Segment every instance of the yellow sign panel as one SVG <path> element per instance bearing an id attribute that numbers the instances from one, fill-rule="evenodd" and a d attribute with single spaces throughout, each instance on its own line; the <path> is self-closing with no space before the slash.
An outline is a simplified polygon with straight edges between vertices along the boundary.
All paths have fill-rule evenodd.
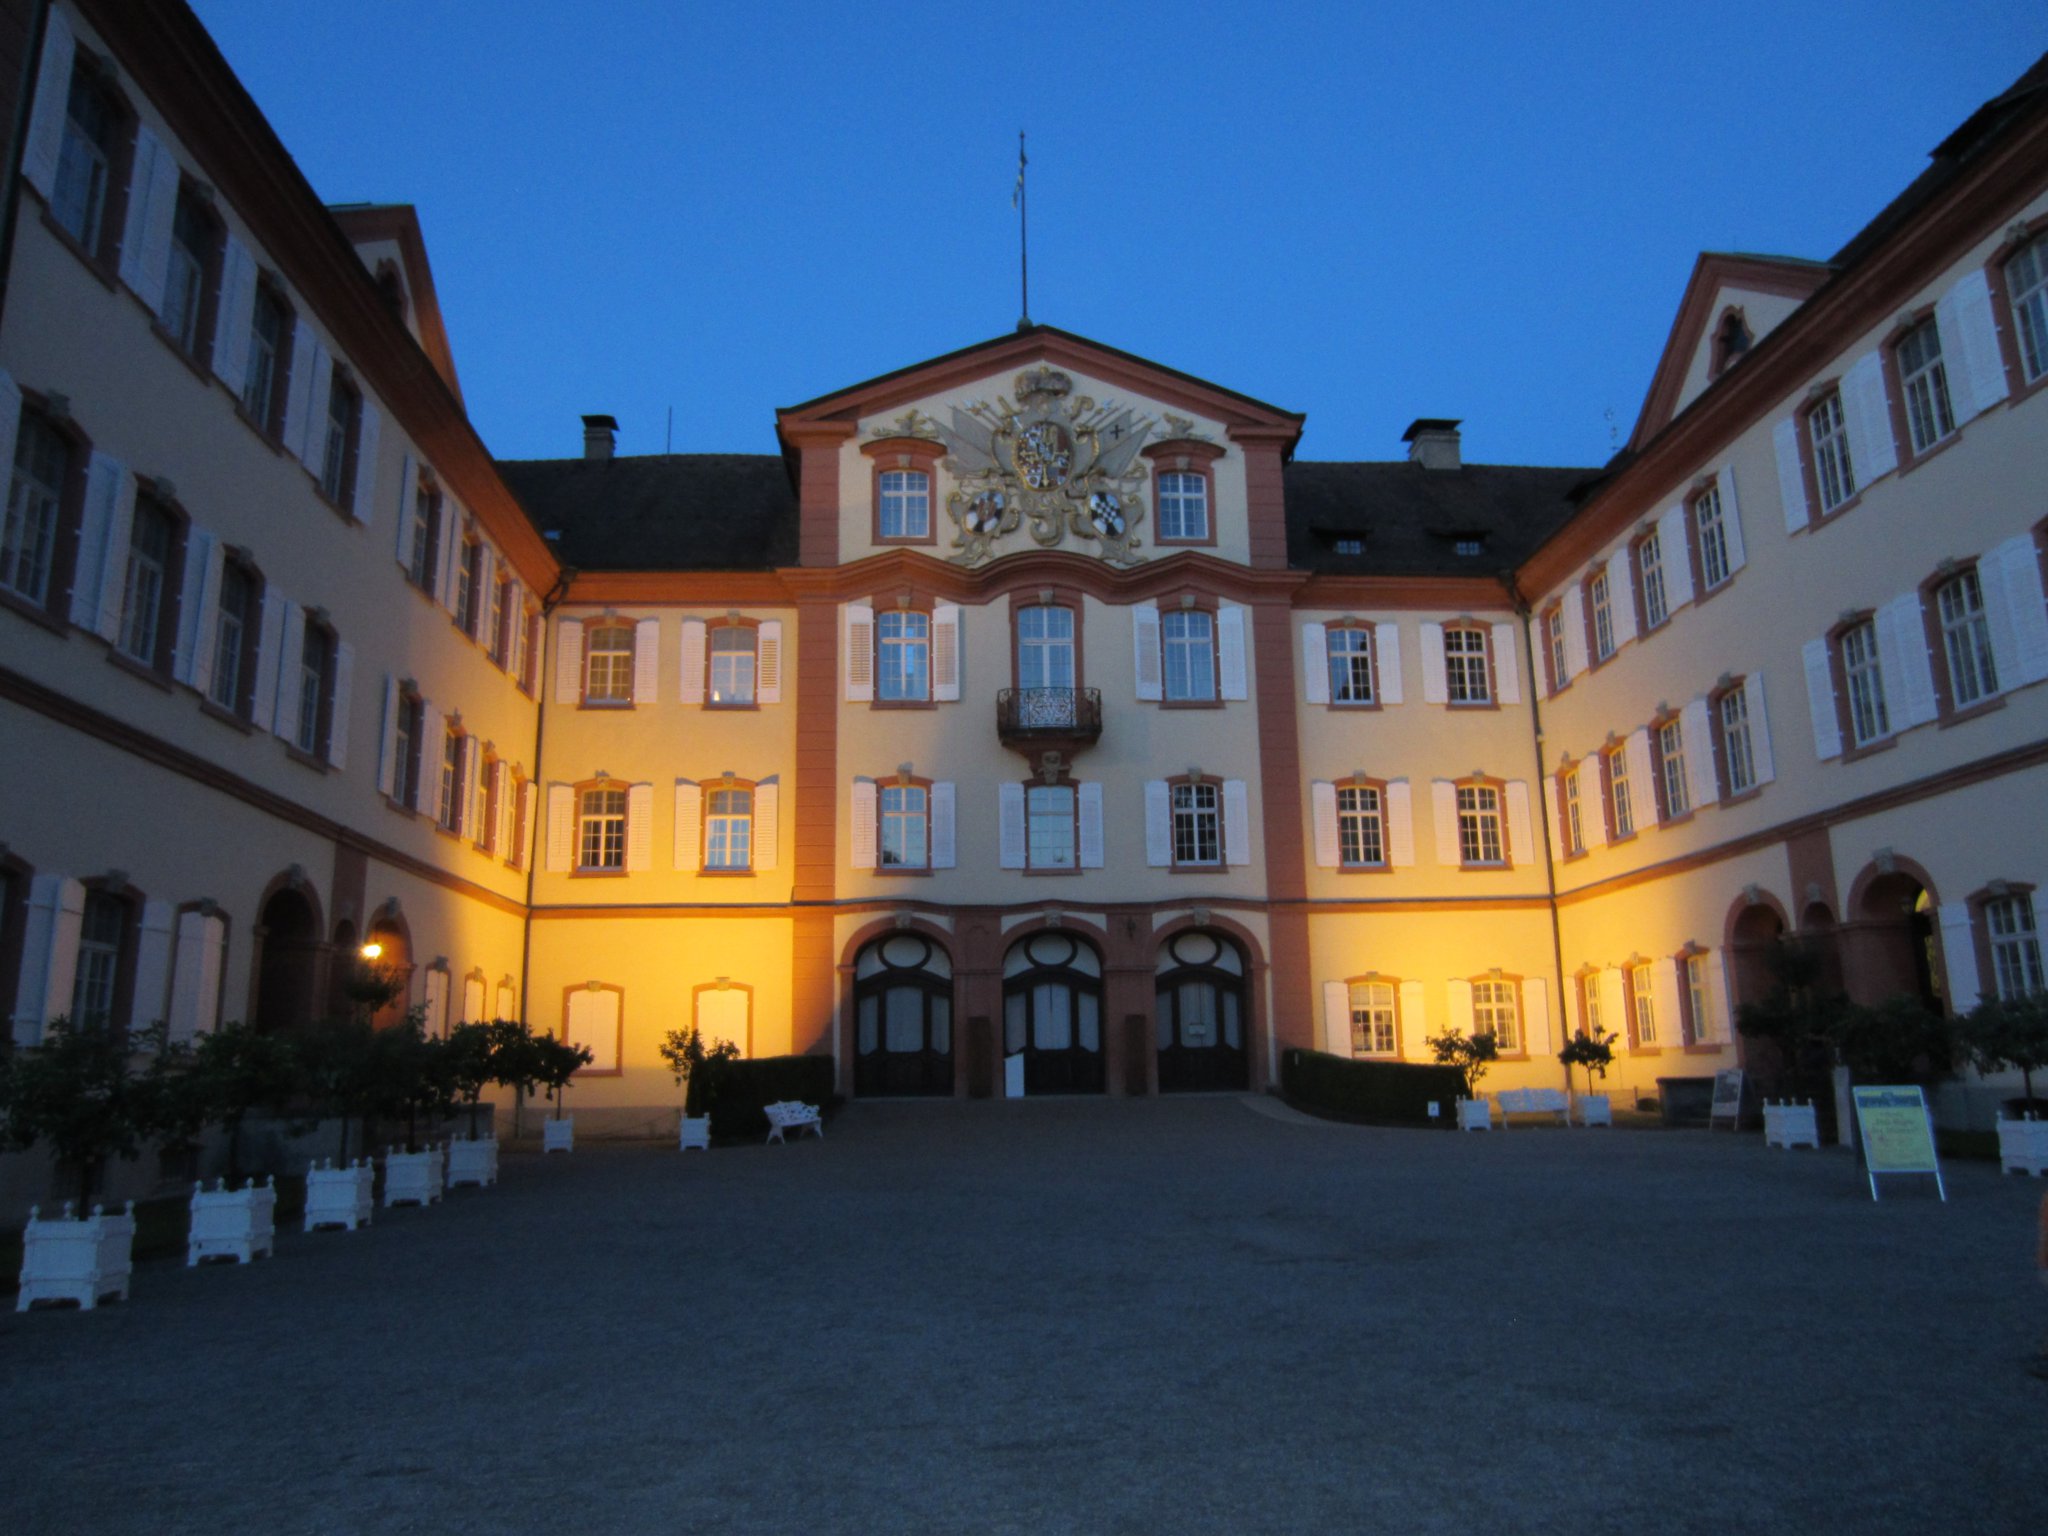
<path id="1" fill-rule="evenodd" d="M 1857 1087 L 1852 1090 L 1873 1197 L 1877 1194 L 1876 1179 L 1881 1174 L 1932 1174 L 1945 1202 L 1946 1195 L 1923 1091 L 1918 1086 L 1906 1087 Z"/>

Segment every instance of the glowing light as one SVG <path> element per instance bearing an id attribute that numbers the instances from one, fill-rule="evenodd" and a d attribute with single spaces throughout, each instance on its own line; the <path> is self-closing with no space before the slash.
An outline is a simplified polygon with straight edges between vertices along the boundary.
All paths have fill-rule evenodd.
<path id="1" fill-rule="evenodd" d="M 383 950 L 381 943 L 373 941 L 362 945 L 359 952 L 363 959 L 373 961 L 381 957 Z"/>

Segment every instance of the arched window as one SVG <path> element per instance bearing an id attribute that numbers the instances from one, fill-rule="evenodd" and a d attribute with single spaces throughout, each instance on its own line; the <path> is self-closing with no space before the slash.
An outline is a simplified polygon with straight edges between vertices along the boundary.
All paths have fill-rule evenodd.
<path id="1" fill-rule="evenodd" d="M 856 1095 L 944 1095 L 953 1092 L 952 1007 L 952 971 L 950 957 L 938 943 L 922 934 L 897 932 L 864 947 L 855 959 L 854 1083 Z"/>
<path id="2" fill-rule="evenodd" d="M 1199 929 L 1176 934 L 1160 947 L 1156 969 L 1155 1017 L 1160 1091 L 1242 1089 L 1249 1087 L 1249 1058 L 1245 962 L 1240 951 L 1230 939 Z"/>
<path id="3" fill-rule="evenodd" d="M 1013 945 L 1004 960 L 1004 1060 L 1021 1060 L 1023 1091 L 1028 1095 L 1063 1093 L 1100 1093 L 1105 1084 L 1102 1032 L 1102 963 L 1093 946 L 1072 934 L 1054 930 L 1035 933 Z"/>

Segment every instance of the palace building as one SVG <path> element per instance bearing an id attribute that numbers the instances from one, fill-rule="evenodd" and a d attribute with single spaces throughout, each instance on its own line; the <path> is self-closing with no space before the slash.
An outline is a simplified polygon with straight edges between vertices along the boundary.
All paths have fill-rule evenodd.
<path id="1" fill-rule="evenodd" d="M 1298 461 L 1303 415 L 1050 326 L 1030 326 L 773 412 L 773 453 L 616 457 L 611 418 L 585 416 L 578 457 L 497 462 L 468 422 L 417 220 L 407 206 L 324 207 L 183 5 L 11 0 L 0 73 L 17 78 L 0 335 L 0 460 L 10 471 L 0 583 L 0 985 L 21 1047 L 65 1013 L 193 1035 L 235 1018 L 290 1030 L 331 1009 L 371 941 L 429 1024 L 515 1016 L 593 1049 L 572 1101 L 590 1130 L 667 1130 L 678 1098 L 655 1047 L 689 1021 L 753 1054 L 825 1053 L 847 1095 L 1146 1094 L 1271 1086 L 1288 1047 L 1415 1062 L 1442 1029 L 1496 1033 L 1495 1086 L 1559 1084 L 1558 1045 L 1579 1026 L 1621 1036 L 1609 1086 L 1641 1091 L 1743 1062 L 1732 1018 L 1780 934 L 1820 938 L 1858 999 L 1913 992 L 1946 1010 L 2043 985 L 2034 888 L 2048 869 L 2048 403 L 2048 60 L 1957 128 L 1910 187 L 1829 259 L 1701 255 L 1628 443 L 1608 464 L 1567 470 L 1465 463 L 1456 420 L 1417 419 L 1385 462 Z M 1982 1119 L 1996 1086 L 1946 1089 L 1946 1114 Z"/>

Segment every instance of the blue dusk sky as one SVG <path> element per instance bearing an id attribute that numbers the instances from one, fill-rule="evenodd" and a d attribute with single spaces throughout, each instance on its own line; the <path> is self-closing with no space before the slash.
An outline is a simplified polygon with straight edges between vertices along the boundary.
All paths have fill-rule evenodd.
<path id="1" fill-rule="evenodd" d="M 1394 459 L 1415 416 L 1463 417 L 1470 460 L 1595 465 L 1628 435 L 1697 251 L 1711 248 L 1826 258 L 1925 167 L 1927 152 L 2048 48 L 2048 7 L 2035 0 L 1724 0 L 1719 5 L 1463 3 L 941 6 L 373 0 L 321 6 L 263 0 L 197 0 L 196 11 L 323 199 L 417 205 L 471 415 L 488 447 L 505 459 L 580 453 L 580 413 L 616 414 L 622 453 L 661 453 L 671 407 L 675 452 L 774 452 L 773 410 L 1011 330 L 1018 320 L 1017 131 L 1029 131 L 1031 316 L 1308 415 L 1303 458 Z"/>

